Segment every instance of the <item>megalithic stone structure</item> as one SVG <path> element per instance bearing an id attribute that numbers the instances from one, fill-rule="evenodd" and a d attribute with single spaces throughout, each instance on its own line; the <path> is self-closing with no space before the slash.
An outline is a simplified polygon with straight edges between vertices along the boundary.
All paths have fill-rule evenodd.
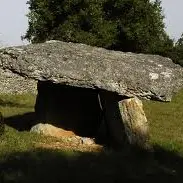
<path id="1" fill-rule="evenodd" d="M 125 53 L 118 51 L 113 51 L 77 43 L 68 43 L 60 41 L 56 41 L 52 40 L 45 43 L 33 44 L 22 46 L 6 48 L 0 50 L 0 70 L 6 71 L 6 76 L 8 72 L 10 73 L 34 80 L 39 82 L 39 87 L 37 101 L 35 109 L 37 113 L 45 111 L 41 116 L 50 116 L 46 113 L 53 112 L 53 119 L 49 119 L 51 122 L 58 118 L 60 123 L 67 124 L 67 121 L 71 122 L 77 119 L 77 123 L 74 127 L 84 127 L 84 130 L 89 130 L 91 134 L 98 127 L 101 120 L 101 116 L 104 116 L 110 136 L 120 143 L 126 138 L 128 143 L 146 147 L 149 134 L 148 123 L 143 110 L 142 103 L 138 100 L 142 98 L 150 100 L 171 101 L 171 97 L 183 86 L 183 68 L 173 63 L 169 58 L 165 58 L 157 55 L 152 55 L 129 53 Z M 53 85 L 57 85 L 58 89 L 54 89 Z M 93 119 L 95 126 L 91 125 Z M 99 103 L 97 95 L 101 100 Z M 90 106 L 91 110 L 86 110 Z"/>

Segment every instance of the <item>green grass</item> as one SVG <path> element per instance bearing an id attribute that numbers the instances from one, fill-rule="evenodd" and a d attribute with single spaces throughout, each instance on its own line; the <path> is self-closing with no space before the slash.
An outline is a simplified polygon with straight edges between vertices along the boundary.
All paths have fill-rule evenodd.
<path id="1" fill-rule="evenodd" d="M 46 143 L 51 143 L 55 141 L 55 139 L 47 138 L 24 131 L 19 131 L 7 125 L 6 126 L 5 133 L 0 139 L 0 183 L 7 183 L 11 182 L 16 183 L 38 183 L 42 182 L 46 183 L 69 182 L 103 182 L 107 183 L 120 182 L 167 182 L 183 182 L 183 177 L 182 173 L 183 167 L 183 114 L 182 110 L 183 102 L 183 89 L 174 97 L 171 103 L 166 103 L 147 101 L 143 101 L 146 114 L 150 124 L 151 142 L 155 147 L 155 154 L 140 151 L 136 149 L 124 149 L 118 152 L 113 150 L 105 149 L 100 152 L 82 152 L 70 149 L 71 150 L 61 149 L 48 149 L 35 147 L 35 143 L 43 142 Z M 18 116 L 15 121 L 19 119 L 22 114 L 34 112 L 35 96 L 27 94 L 28 95 L 0 95 L 0 110 L 8 121 L 15 116 Z"/>
<path id="2" fill-rule="evenodd" d="M 5 133 L 0 139 L 0 159 L 7 157 L 13 152 L 23 152 L 29 150 L 33 146 L 32 142 L 40 138 L 34 134 L 24 131 L 26 132 L 20 132 L 17 130 L 11 127 L 6 125 L 5 132 Z M 33 112 L 34 110 L 35 101 L 36 97 L 35 96 L 30 94 L 18 95 L 13 95 L 3 94 L 5 95 L 0 95 L 0 110 L 2 113 L 4 118 L 10 118 L 14 116 L 22 115 L 26 113 Z"/>
<path id="3" fill-rule="evenodd" d="M 2 113 L 4 117 L 8 117 L 16 115 L 20 115 L 29 112 L 33 112 L 34 110 L 34 106 L 36 98 L 35 95 L 31 94 L 14 95 L 4 94 L 2 95 L 1 93 L 0 98 L 0 110 Z"/>
<path id="4" fill-rule="evenodd" d="M 166 103 L 153 101 L 144 101 L 144 107 L 146 115 L 150 124 L 151 140 L 152 143 L 157 144 L 168 150 L 180 152 L 183 156 L 183 90 L 182 90 L 174 96 L 171 102 Z"/>

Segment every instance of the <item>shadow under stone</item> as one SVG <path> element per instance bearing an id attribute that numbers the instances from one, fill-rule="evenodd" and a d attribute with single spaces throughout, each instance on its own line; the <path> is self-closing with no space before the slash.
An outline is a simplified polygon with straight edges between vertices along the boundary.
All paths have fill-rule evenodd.
<path id="1" fill-rule="evenodd" d="M 61 128 L 72 131 L 76 134 L 80 136 L 94 137 L 96 135 L 102 120 L 102 112 L 99 101 L 98 96 L 98 90 L 89 89 L 69 86 L 59 84 L 55 84 L 50 82 L 38 82 L 38 94 L 36 102 L 35 109 L 36 115 L 39 121 L 43 123 L 48 123 Z"/>
<path id="2" fill-rule="evenodd" d="M 36 117 L 35 113 L 33 112 L 29 112 L 31 113 L 20 114 L 22 115 L 17 115 L 5 118 L 4 120 L 6 125 L 10 126 L 10 127 L 14 128 L 19 131 L 28 131 L 30 130 L 32 126 L 36 125 L 38 123 Z"/>
<path id="3" fill-rule="evenodd" d="M 28 113 L 21 115 L 13 116 L 5 119 L 5 123 L 10 126 L 20 131 L 29 130 L 35 125 L 39 123 L 45 123 L 54 125 L 56 127 L 66 130 L 74 132 L 76 135 L 86 137 L 95 138 L 97 143 L 104 144 L 123 145 L 125 141 L 125 133 L 124 126 L 122 121 L 118 104 L 118 101 L 122 100 L 123 98 L 114 93 L 106 91 L 94 89 L 75 87 L 64 85 L 52 83 L 48 81 L 39 81 L 37 86 L 38 92 L 36 100 L 35 108 L 35 112 Z"/>

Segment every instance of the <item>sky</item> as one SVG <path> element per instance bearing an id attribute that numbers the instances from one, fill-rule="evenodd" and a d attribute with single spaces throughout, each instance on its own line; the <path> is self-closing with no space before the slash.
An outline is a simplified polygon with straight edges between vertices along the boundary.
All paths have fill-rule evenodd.
<path id="1" fill-rule="evenodd" d="M 26 4 L 27 0 L 0 0 L 0 45 L 7 46 L 20 45 L 28 43 L 26 41 L 21 41 L 21 36 L 24 35 L 28 26 L 28 21 L 26 15 L 28 12 L 28 7 Z M 169 35 L 176 40 L 180 37 L 182 32 L 183 32 L 183 22 L 182 24 L 183 13 L 182 9 L 183 5 L 183 0 L 162 0 L 162 4 L 165 16 L 165 23 L 167 28 L 166 29 Z"/>
<path id="2" fill-rule="evenodd" d="M 168 33 L 171 37 L 172 38 L 176 39 L 176 41 L 180 37 L 183 32 L 183 25 L 182 21 L 183 17 L 183 13 L 182 9 L 183 5 L 183 0 L 162 0 L 162 5 L 164 12 L 165 15 L 165 19 L 166 29 Z"/>

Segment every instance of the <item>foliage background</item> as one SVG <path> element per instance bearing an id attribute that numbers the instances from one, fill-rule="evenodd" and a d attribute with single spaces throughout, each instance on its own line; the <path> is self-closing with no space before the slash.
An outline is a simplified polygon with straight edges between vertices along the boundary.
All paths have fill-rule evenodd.
<path id="1" fill-rule="evenodd" d="M 149 0 L 99 0 L 101 1 L 93 0 L 30 0 L 28 1 L 30 12 L 28 15 L 29 25 L 27 32 L 23 38 L 35 43 L 44 42 L 53 39 L 68 42 L 73 42 L 82 43 L 94 46 L 103 47 L 107 49 L 120 50 L 120 51 L 129 52 L 144 53 L 157 54 L 172 58 L 177 63 L 183 64 L 181 60 L 183 60 L 183 36 L 175 43 L 175 41 L 169 37 L 165 30 L 164 16 L 160 0 L 151 1 Z"/>

